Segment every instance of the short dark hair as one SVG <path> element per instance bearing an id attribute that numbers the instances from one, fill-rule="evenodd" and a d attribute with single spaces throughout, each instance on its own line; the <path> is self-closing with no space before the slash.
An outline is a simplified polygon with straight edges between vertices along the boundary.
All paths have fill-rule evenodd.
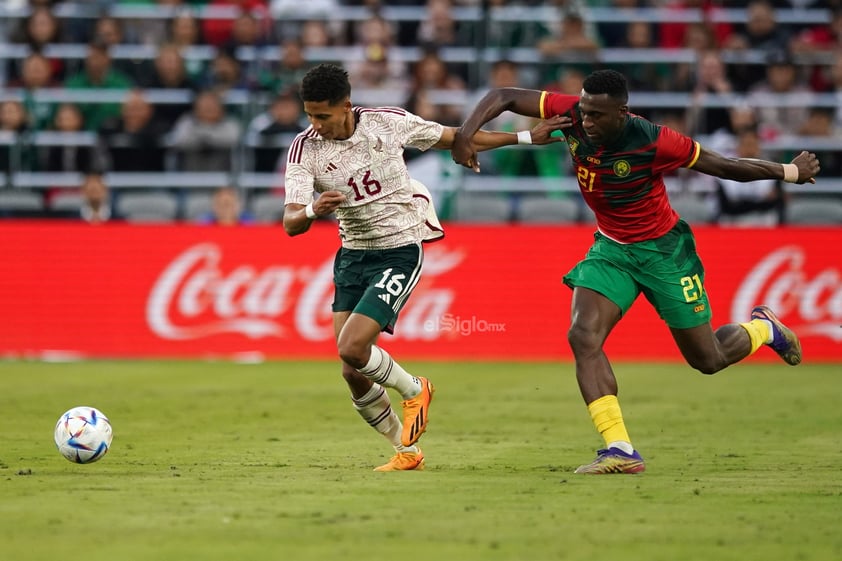
<path id="1" fill-rule="evenodd" d="M 300 95 L 303 102 L 319 102 L 326 101 L 331 105 L 338 104 L 350 96 L 351 88 L 347 71 L 335 64 L 322 63 L 310 69 L 302 79 Z"/>
<path id="2" fill-rule="evenodd" d="M 620 73 L 616 71 L 608 69 L 595 71 L 585 78 L 583 85 L 583 90 L 589 94 L 595 95 L 606 94 L 611 98 L 621 102 L 624 104 L 628 102 L 628 90 L 626 78 Z"/>

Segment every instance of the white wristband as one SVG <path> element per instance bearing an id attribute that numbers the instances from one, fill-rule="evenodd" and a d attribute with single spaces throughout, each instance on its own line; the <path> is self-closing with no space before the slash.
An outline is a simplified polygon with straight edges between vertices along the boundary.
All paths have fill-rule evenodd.
<path id="1" fill-rule="evenodd" d="M 790 183 L 796 183 L 799 177 L 799 173 L 798 168 L 796 164 L 788 163 L 790 164 L 782 164 L 783 167 L 784 181 Z"/>
<path id="2" fill-rule="evenodd" d="M 308 219 L 313 220 L 317 218 L 318 216 L 315 212 L 313 207 L 313 203 L 311 202 L 305 206 L 305 214 Z"/>
<path id="3" fill-rule="evenodd" d="M 517 133 L 518 144 L 523 145 L 532 145 L 532 140 L 531 131 L 527 130 L 524 130 Z"/>

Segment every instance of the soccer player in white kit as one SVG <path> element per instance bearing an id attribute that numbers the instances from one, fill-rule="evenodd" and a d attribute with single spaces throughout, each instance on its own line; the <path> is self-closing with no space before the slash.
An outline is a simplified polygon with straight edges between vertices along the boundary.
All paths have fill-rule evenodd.
<path id="1" fill-rule="evenodd" d="M 411 375 L 376 343 L 381 330 L 391 333 L 398 315 L 420 278 L 423 260 L 422 242 L 439 240 L 445 234 L 439 224 L 426 187 L 411 179 L 403 157 L 404 147 L 450 149 L 457 129 L 426 120 L 396 107 L 365 108 L 352 105 L 348 73 L 337 65 L 321 64 L 306 72 L 299 90 L 310 126 L 296 137 L 289 149 L 285 177 L 286 192 L 284 226 L 290 237 L 305 233 L 316 218 L 335 212 L 342 244 L 334 263 L 333 323 L 343 376 L 351 391 L 353 404 L 358 413 L 395 448 L 395 456 L 374 471 L 423 470 L 424 456 L 416 443 L 426 428 L 434 387 L 427 378 Z M 549 136 L 559 126 L 554 120 L 546 120 L 521 133 L 478 131 L 473 140 L 480 151 L 520 143 L 546 144 L 563 140 Z M 403 422 L 393 410 L 385 388 L 392 388 L 402 395 Z"/>

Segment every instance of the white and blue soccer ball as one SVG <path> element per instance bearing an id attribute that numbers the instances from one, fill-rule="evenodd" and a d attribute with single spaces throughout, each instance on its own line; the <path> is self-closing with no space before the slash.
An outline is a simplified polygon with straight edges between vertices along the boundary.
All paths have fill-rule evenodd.
<path id="1" fill-rule="evenodd" d="M 110 421 L 102 412 L 95 408 L 86 406 L 72 408 L 61 416 L 56 424 L 54 436 L 56 446 L 61 454 L 67 459 L 72 462 L 83 464 L 96 462 L 104 456 L 110 448 L 112 440 L 112 427 Z"/>

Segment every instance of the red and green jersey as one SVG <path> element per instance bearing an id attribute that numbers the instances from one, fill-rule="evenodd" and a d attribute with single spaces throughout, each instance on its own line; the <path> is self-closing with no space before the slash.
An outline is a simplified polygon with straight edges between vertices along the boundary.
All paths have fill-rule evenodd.
<path id="1" fill-rule="evenodd" d="M 621 243 L 631 243 L 657 238 L 668 232 L 677 223 L 678 215 L 670 206 L 663 178 L 664 174 L 682 167 L 691 167 L 699 157 L 700 145 L 690 138 L 666 127 L 655 124 L 637 115 L 629 114 L 625 128 L 619 138 L 610 145 L 602 146 L 592 144 L 583 130 L 578 96 L 564 95 L 545 91 L 541 96 L 541 118 L 563 115 L 573 118 L 573 125 L 564 131 L 580 189 L 586 203 L 595 213 L 599 230 L 607 236 Z"/>

